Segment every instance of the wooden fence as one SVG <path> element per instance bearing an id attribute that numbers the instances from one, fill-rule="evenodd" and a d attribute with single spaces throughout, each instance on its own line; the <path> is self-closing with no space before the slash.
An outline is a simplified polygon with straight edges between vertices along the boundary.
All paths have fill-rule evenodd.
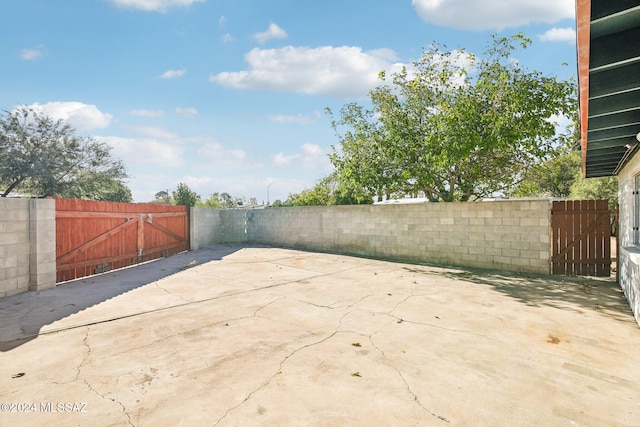
<path id="1" fill-rule="evenodd" d="M 553 201 L 551 215 L 552 273 L 562 275 L 577 275 L 607 277 L 611 275 L 611 217 L 607 200 L 572 200 L 568 201 Z"/>
<path id="2" fill-rule="evenodd" d="M 149 204 L 134 204 L 65 199 L 56 199 L 56 254 L 57 282 L 69 280 L 128 266 L 145 261 L 170 255 L 187 250 L 189 246 L 189 231 L 188 208 L 184 206 L 172 206 Z"/>

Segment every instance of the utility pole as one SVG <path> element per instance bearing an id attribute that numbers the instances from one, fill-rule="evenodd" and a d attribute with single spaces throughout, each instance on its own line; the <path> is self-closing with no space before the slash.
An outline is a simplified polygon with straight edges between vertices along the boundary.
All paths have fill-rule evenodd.
<path id="1" fill-rule="evenodd" d="M 270 206 L 269 205 L 269 190 L 270 186 L 276 181 L 272 181 L 272 182 L 268 184 L 267 189 L 267 203 L 266 207 Z"/>

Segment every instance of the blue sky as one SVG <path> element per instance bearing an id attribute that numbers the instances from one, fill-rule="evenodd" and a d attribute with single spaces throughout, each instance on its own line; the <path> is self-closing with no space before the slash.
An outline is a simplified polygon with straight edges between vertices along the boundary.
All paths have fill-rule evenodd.
<path id="1" fill-rule="evenodd" d="M 324 111 L 327 106 L 336 112 L 347 102 L 366 103 L 368 90 L 375 86 L 379 70 L 391 72 L 418 59 L 424 49 L 434 42 L 480 55 L 492 33 L 507 35 L 522 31 L 535 42 L 517 59 L 527 67 L 566 79 L 576 74 L 574 0 L 138 0 L 2 0 L 0 10 L 4 25 L 0 26 L 0 109 L 7 111 L 24 104 L 71 123 L 83 135 L 92 135 L 112 146 L 114 155 L 124 161 L 130 175 L 128 182 L 136 202 L 150 201 L 158 191 L 173 190 L 182 181 L 204 198 L 217 191 L 266 202 L 268 186 L 270 202 L 311 187 L 332 170 L 327 155 L 338 141 Z"/>

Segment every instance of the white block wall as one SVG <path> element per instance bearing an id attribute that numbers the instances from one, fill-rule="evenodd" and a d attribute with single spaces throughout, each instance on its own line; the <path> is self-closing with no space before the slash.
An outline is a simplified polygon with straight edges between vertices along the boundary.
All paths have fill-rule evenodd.
<path id="1" fill-rule="evenodd" d="M 542 274 L 550 274 L 549 252 L 550 204 L 549 200 L 516 200 L 472 203 L 432 203 L 412 205 L 381 205 L 277 208 L 243 211 L 234 210 L 220 211 L 219 219 L 210 223 L 215 230 L 211 240 L 200 242 L 201 246 L 216 243 L 245 242 L 384 258 Z"/>
<path id="2" fill-rule="evenodd" d="M 39 199 L 0 198 L 0 298 L 29 290 L 40 290 L 55 286 L 56 271 L 55 260 L 56 253 L 55 232 L 55 201 Z"/>

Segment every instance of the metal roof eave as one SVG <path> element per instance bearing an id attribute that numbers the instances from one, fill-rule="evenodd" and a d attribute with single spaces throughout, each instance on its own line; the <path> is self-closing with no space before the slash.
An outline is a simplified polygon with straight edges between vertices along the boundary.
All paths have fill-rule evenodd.
<path id="1" fill-rule="evenodd" d="M 606 0 L 576 0 L 578 67 L 580 95 L 580 117 L 583 172 L 584 177 L 609 176 L 619 171 L 623 163 L 627 161 L 637 146 L 636 136 L 640 130 L 640 45 L 637 41 L 640 37 L 640 0 L 620 0 L 613 2 Z"/>

